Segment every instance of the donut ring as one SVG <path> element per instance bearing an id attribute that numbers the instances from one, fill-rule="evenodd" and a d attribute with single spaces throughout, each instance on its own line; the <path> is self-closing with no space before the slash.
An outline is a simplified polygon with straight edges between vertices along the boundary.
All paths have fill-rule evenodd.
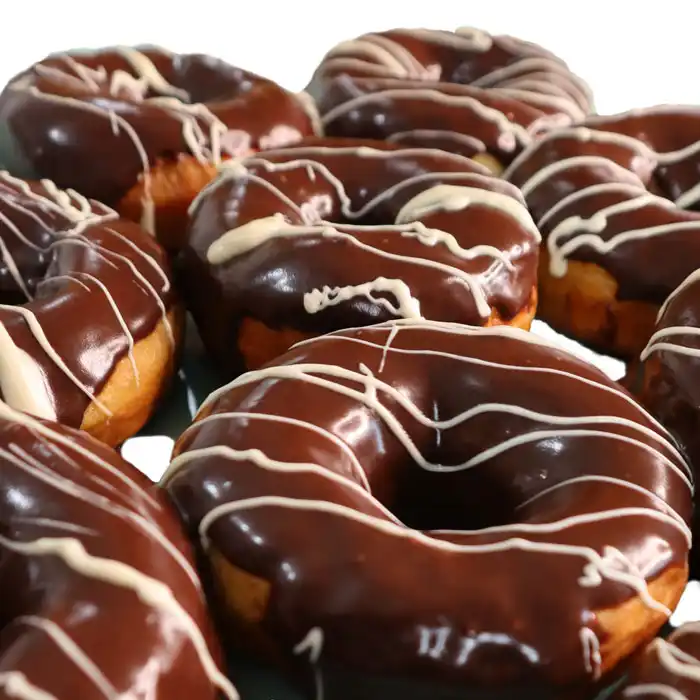
<path id="1" fill-rule="evenodd" d="M 541 132 L 580 121 L 593 110 L 592 94 L 586 83 L 570 71 L 562 60 L 539 46 L 507 36 L 493 36 L 475 28 L 463 28 L 455 32 L 419 29 L 401 29 L 367 34 L 335 46 L 322 60 L 307 90 L 317 98 L 325 134 L 331 136 L 383 139 L 407 145 L 442 148 L 475 158 L 498 172 Z"/>
<path id="2" fill-rule="evenodd" d="M 623 698 L 643 698 L 647 700 L 693 700 L 699 696 L 698 687 L 700 680 L 700 623 L 696 622 L 683 625 L 673 632 L 667 640 L 659 638 L 653 640 L 645 651 L 632 665 L 627 679 L 615 696 L 615 700 Z"/>
<path id="3" fill-rule="evenodd" d="M 606 353 L 636 359 L 653 333 L 657 312 L 670 293 L 700 265 L 700 216 L 692 210 L 700 203 L 700 108 L 660 107 L 613 116 L 593 118 L 580 127 L 549 133 L 517 158 L 504 175 L 521 189 L 545 240 L 540 261 L 541 318 L 559 330 Z"/>
<path id="4" fill-rule="evenodd" d="M 106 446 L 77 431 L 33 418 L 0 403 L 0 584 L 2 599 L 0 606 L 0 698 L 43 700 L 62 698 L 102 700 L 107 697 L 194 698 L 204 700 L 238 700 L 234 689 L 218 668 L 218 651 L 190 549 L 172 510 L 147 479 Z"/>
<path id="5" fill-rule="evenodd" d="M 0 395 L 11 407 L 88 431 L 113 446 L 137 432 L 145 424 L 172 375 L 180 333 L 180 315 L 175 303 L 166 256 L 154 239 L 133 222 L 120 218 L 115 212 L 70 190 L 62 191 L 48 180 L 32 184 L 0 171 L 0 381 Z"/>
<path id="6" fill-rule="evenodd" d="M 588 688 L 657 631 L 685 589 L 692 485 L 689 469 L 663 429 L 627 393 L 597 369 L 526 332 L 506 327 L 482 329 L 419 320 L 394 322 L 336 333 L 301 343 L 266 368 L 243 375 L 210 396 L 176 446 L 176 456 L 162 483 L 211 561 L 221 597 L 232 619 L 251 625 L 276 655 L 310 657 L 326 698 L 357 697 L 399 697 L 407 686 L 414 698 L 463 697 L 479 689 L 501 696 L 565 697 Z"/>
<path id="7" fill-rule="evenodd" d="M 46 177 L 107 204 L 151 230 L 168 249 L 179 248 L 186 221 L 186 209 L 196 193 L 210 180 L 222 158 L 246 154 L 262 148 L 286 145 L 314 132 L 316 115 L 310 99 L 294 95 L 268 80 L 208 56 L 196 54 L 178 55 L 157 47 L 115 47 L 86 52 L 69 52 L 49 56 L 12 80 L 0 97 L 0 122 L 7 133 L 3 137 L 11 149 L 0 154 L 0 161 L 14 173 L 31 178 Z"/>
<path id="8" fill-rule="evenodd" d="M 194 203 L 187 246 L 182 255 L 181 287 L 207 347 L 227 373 L 259 366 L 285 351 L 294 341 L 333 330 L 398 317 L 421 317 L 483 325 L 511 324 L 528 328 L 536 307 L 536 272 L 539 235 L 515 188 L 490 175 L 486 169 L 461 156 L 430 149 L 403 149 L 381 142 L 321 138 L 231 163 Z"/>

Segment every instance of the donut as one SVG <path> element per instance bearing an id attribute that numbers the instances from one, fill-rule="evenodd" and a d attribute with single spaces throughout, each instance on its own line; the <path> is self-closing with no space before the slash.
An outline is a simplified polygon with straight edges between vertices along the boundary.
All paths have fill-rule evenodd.
<path id="1" fill-rule="evenodd" d="M 409 145 L 441 148 L 475 158 L 498 172 L 541 132 L 583 120 L 593 109 L 592 95 L 586 83 L 572 72 L 561 59 L 537 45 L 507 36 L 494 36 L 475 28 L 462 28 L 455 32 L 421 29 L 401 29 L 365 34 L 353 40 L 340 43 L 328 52 L 316 70 L 307 90 L 317 99 L 325 135 L 382 139 Z"/>
<path id="2" fill-rule="evenodd" d="M 540 317 L 553 327 L 607 354 L 635 359 L 645 347 L 655 327 L 656 315 L 667 296 L 700 265 L 700 219 L 696 210 L 700 202 L 700 108 L 672 106 L 639 110 L 609 117 L 592 117 L 581 126 L 550 132 L 515 159 L 504 175 L 521 189 L 544 238 L 539 277 Z"/>
<path id="3" fill-rule="evenodd" d="M 480 325 L 509 324 L 528 328 L 536 308 L 536 275 L 539 235 L 515 187 L 490 175 L 487 169 L 462 156 L 433 149 L 402 148 L 387 143 L 349 139 L 310 139 L 300 144 L 225 163 L 219 177 L 194 201 L 186 245 L 177 263 L 182 292 L 209 352 L 225 374 L 258 367 L 281 353 L 299 339 L 347 327 L 370 324 L 399 317 L 421 317 Z"/>
<path id="4" fill-rule="evenodd" d="M 397 321 L 341 331 L 302 342 L 265 368 L 239 376 L 206 399 L 195 420 L 176 443 L 175 458 L 161 482 L 211 566 L 223 610 L 222 628 L 249 627 L 251 643 L 275 657 L 311 663 L 319 698 L 580 697 L 571 693 L 591 688 L 639 646 L 652 638 L 677 602 L 686 583 L 692 481 L 688 465 L 665 431 L 632 397 L 593 366 L 518 328 L 480 328 L 418 319 Z"/>
<path id="5" fill-rule="evenodd" d="M 0 397 L 13 408 L 86 431 L 114 446 L 140 430 L 151 414 L 173 373 L 180 332 L 180 315 L 173 292 L 169 268 L 164 251 L 148 233 L 112 210 L 71 190 L 60 190 L 52 181 L 27 182 L 2 171 L 0 175 L 0 301 Z"/>
<path id="6" fill-rule="evenodd" d="M 150 482 L 108 447 L 80 432 L 26 415 L 0 402 L 0 583 L 2 594 L 0 609 L 0 697 L 9 700 L 55 700 L 62 697 L 84 700 L 125 697 L 218 700 L 236 700 L 237 694 L 219 667 L 219 654 L 191 551 L 172 506 Z"/>
<path id="7" fill-rule="evenodd" d="M 615 695 L 615 700 L 631 698 L 643 698 L 647 700 L 692 700 L 698 696 L 700 677 L 700 622 L 685 623 L 672 633 L 668 639 L 657 638 L 650 643 L 645 651 L 632 665 L 627 679 Z"/>
<path id="8" fill-rule="evenodd" d="M 60 187 L 71 188 L 109 205 L 156 234 L 167 249 L 176 250 L 181 245 L 186 221 L 186 210 L 194 195 L 211 179 L 221 159 L 246 154 L 260 148 L 282 146 L 314 133 L 317 115 L 307 95 L 296 96 L 271 81 L 208 56 L 196 54 L 176 54 L 157 47 L 116 47 L 89 51 L 52 54 L 12 80 L 0 96 L 0 161 L 15 174 L 33 178 L 51 178 Z"/>

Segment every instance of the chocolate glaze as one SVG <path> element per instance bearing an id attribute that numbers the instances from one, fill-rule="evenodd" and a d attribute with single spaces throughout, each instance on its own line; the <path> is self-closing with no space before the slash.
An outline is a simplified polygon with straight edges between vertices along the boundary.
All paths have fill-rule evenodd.
<path id="1" fill-rule="evenodd" d="M 4 361 L 0 362 L 0 391 L 5 401 L 20 409 L 76 427 L 81 425 L 86 408 L 96 399 L 122 357 L 132 357 L 130 349 L 164 320 L 175 342 L 166 314 L 172 308 L 174 301 L 166 255 L 152 237 L 134 223 L 119 218 L 115 212 L 72 191 L 59 191 L 49 180 L 31 184 L 0 171 L 0 346 Z"/>
<path id="2" fill-rule="evenodd" d="M 595 263 L 609 272 L 619 284 L 618 299 L 643 301 L 659 305 L 700 263 L 700 217 L 692 211 L 700 202 L 700 108 L 660 107 L 608 117 L 592 118 L 582 126 L 548 134 L 517 158 L 506 173 L 507 178 L 522 189 L 534 218 L 542 232 L 550 257 L 550 273 L 556 276 L 565 274 L 568 259 Z"/>
<path id="3" fill-rule="evenodd" d="M 207 346 L 225 368 L 233 362 L 238 324 L 242 318 L 254 318 L 275 329 L 292 328 L 309 334 L 416 314 L 440 320 L 484 324 L 493 308 L 509 320 L 528 304 L 535 284 L 539 237 L 516 189 L 489 174 L 487 170 L 465 157 L 428 149 L 400 149 L 380 141 L 310 140 L 298 146 L 269 151 L 223 168 L 221 176 L 199 196 L 192 211 L 188 245 L 182 254 L 182 288 Z M 412 303 L 399 304 L 402 292 Z M 434 202 L 420 199 L 437 192 Z M 377 299 L 390 298 L 393 309 Z M 370 284 L 370 292 L 352 287 Z M 443 194 L 437 185 L 449 186 Z M 322 301 L 313 309 L 314 298 Z"/>
<path id="4" fill-rule="evenodd" d="M 503 162 L 508 162 L 539 133 L 547 129 L 582 120 L 592 109 L 592 96 L 586 84 L 569 70 L 563 61 L 541 47 L 508 36 L 492 36 L 480 30 L 468 28 L 454 32 L 413 29 L 399 29 L 368 34 L 339 44 L 325 56 L 315 73 L 308 89 L 318 100 L 325 134 L 332 136 L 379 138 L 425 146 L 439 146 L 468 155 L 483 152 L 491 153 Z"/>
<path id="5" fill-rule="evenodd" d="M 169 505 L 139 472 L 108 448 L 83 433 L 29 417 L 0 403 L 0 652 L 0 699 L 44 700 L 71 698 L 90 700 L 121 697 L 148 698 L 155 700 L 238 698 L 234 689 L 218 669 L 218 651 L 189 546 Z"/>
<path id="6" fill-rule="evenodd" d="M 505 327 L 483 329 L 418 320 L 400 321 L 344 331 L 301 343 L 265 369 L 243 375 L 207 398 L 196 421 L 177 442 L 175 458 L 162 483 L 203 549 L 218 551 L 231 565 L 270 585 L 258 628 L 278 651 L 316 662 L 316 680 L 329 698 L 386 697 L 386 686 L 358 686 L 371 676 L 395 683 L 391 697 L 458 698 L 488 689 L 491 697 L 567 697 L 567 688 L 590 689 L 600 670 L 600 650 L 608 641 L 595 611 L 614 607 L 640 594 L 646 605 L 654 605 L 645 584 L 673 567 L 686 566 L 691 498 L 688 467 L 663 430 L 629 395 L 600 371 L 528 333 Z M 335 687 L 336 671 L 343 672 L 344 687 Z"/>
<path id="7" fill-rule="evenodd" d="M 51 55 L 11 81 L 0 97 L 0 121 L 6 130 L 0 162 L 20 176 L 52 178 L 59 186 L 75 188 L 85 195 L 114 206 L 139 180 L 147 167 L 166 161 L 174 162 L 185 153 L 206 161 L 249 152 L 265 146 L 284 145 L 313 132 L 312 120 L 303 101 L 271 81 L 208 56 L 196 54 L 178 55 L 153 46 L 135 49 L 113 48 Z"/>
<path id="8" fill-rule="evenodd" d="M 614 699 L 642 697 L 646 700 L 692 700 L 700 696 L 700 622 L 684 624 L 670 636 L 668 640 L 660 639 L 654 640 L 630 668 L 628 679 L 616 694 Z"/>

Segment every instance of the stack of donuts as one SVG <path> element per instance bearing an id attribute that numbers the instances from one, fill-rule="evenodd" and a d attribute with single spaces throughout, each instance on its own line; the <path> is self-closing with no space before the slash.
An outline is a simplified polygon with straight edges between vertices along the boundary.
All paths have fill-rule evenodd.
<path id="1" fill-rule="evenodd" d="M 53 53 L 10 80 L 0 99 L 0 700 L 233 700 L 239 697 L 234 651 L 281 670 L 309 700 L 456 700 L 464 698 L 646 698 L 665 700 L 700 697 L 700 619 L 667 633 L 694 566 L 694 488 L 700 452 L 700 107 L 664 105 L 611 116 L 597 113 L 590 88 L 561 58 L 528 41 L 471 30 L 398 29 L 362 35 L 327 51 L 302 94 L 207 55 L 178 55 L 156 46 Z M 170 467 L 154 485 L 116 451 L 161 409 L 182 362 L 184 333 L 197 333 L 221 383 L 178 434 Z M 575 341 L 628 363 L 624 385 L 529 329 L 536 317 Z"/>

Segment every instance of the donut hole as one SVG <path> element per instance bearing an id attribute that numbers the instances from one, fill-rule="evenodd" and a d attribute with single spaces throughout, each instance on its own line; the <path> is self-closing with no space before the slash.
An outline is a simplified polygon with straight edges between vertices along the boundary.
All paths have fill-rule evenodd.
<path id="1" fill-rule="evenodd" d="M 490 477 L 487 469 L 476 479 L 463 472 L 442 473 L 429 471 L 414 463 L 407 466 L 397 484 L 391 503 L 385 505 L 408 527 L 426 532 L 445 530 L 477 530 L 493 526 L 513 523 L 517 503 L 511 488 Z"/>

